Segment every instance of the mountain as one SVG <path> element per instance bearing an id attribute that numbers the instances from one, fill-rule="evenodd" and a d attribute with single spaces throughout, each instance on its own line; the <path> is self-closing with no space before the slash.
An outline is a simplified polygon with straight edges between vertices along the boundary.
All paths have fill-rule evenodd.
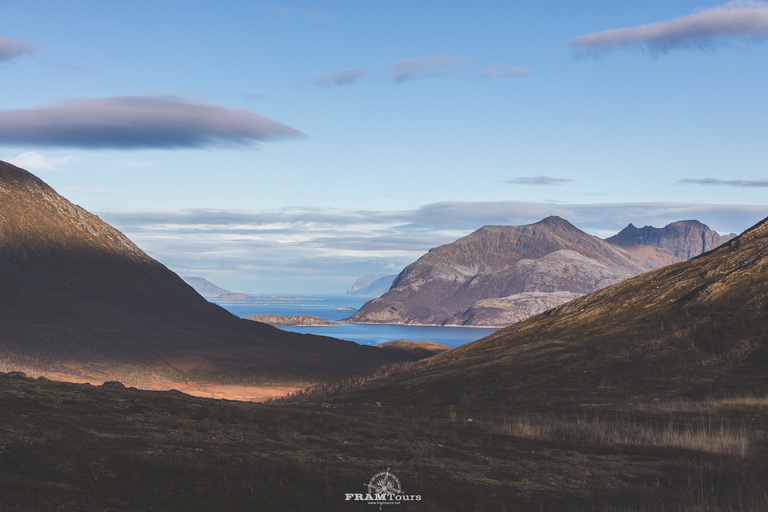
<path id="1" fill-rule="evenodd" d="M 380 296 L 389 290 L 393 281 L 398 275 L 376 274 L 370 274 L 370 275 L 357 279 L 347 292 L 349 294 L 363 296 Z"/>
<path id="2" fill-rule="evenodd" d="M 243 293 L 234 293 L 219 287 L 207 280 L 201 277 L 185 276 L 181 276 L 181 278 L 207 300 L 212 301 L 226 302 L 233 301 L 232 302 L 249 300 L 252 297 Z"/>
<path id="3" fill-rule="evenodd" d="M 768 387 L 768 218 L 737 237 L 708 253 L 622 281 L 500 330 L 490 336 L 413 365 L 399 373 L 372 380 L 349 391 L 342 399 L 407 404 L 470 404 L 487 405 L 592 403 L 640 401 L 676 397 L 697 398 L 736 395 L 764 396 Z"/>
<path id="4" fill-rule="evenodd" d="M 559 217 L 552 216 L 534 224 L 523 226 L 487 226 L 452 243 L 432 249 L 424 256 L 404 269 L 393 283 L 389 292 L 367 303 L 347 321 L 354 323 L 391 323 L 496 327 L 508 325 L 566 302 L 579 296 L 673 261 L 679 261 L 689 254 L 697 254 L 712 247 L 724 239 L 696 220 L 671 224 L 655 235 L 652 228 L 644 228 L 645 237 L 635 237 L 629 227 L 612 240 L 605 241 L 585 233 Z"/>
<path id="5" fill-rule="evenodd" d="M 415 356 L 405 351 L 384 351 L 326 337 L 288 333 L 260 323 L 240 319 L 202 297 L 180 277 L 144 253 L 125 236 L 95 216 L 63 198 L 37 177 L 8 163 L 0 163 L 0 371 L 19 370 L 71 380 L 119 380 L 144 386 L 162 386 L 192 380 L 241 384 L 274 385 L 287 382 L 298 384 L 340 377 L 383 364 L 413 360 Z"/>
<path id="6" fill-rule="evenodd" d="M 737 234 L 720 235 L 700 222 L 695 220 L 673 222 L 663 228 L 656 228 L 649 225 L 639 229 L 630 224 L 616 235 L 606 239 L 606 241 L 629 252 L 642 259 L 644 263 L 651 268 L 656 268 L 688 259 L 713 249 L 734 238 Z"/>

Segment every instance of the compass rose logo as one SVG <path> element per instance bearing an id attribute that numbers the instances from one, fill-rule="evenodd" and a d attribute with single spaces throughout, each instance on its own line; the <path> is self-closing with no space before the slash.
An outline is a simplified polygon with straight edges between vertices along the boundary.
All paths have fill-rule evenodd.
<path id="1" fill-rule="evenodd" d="M 367 486 L 370 494 L 376 495 L 377 494 L 387 494 L 400 495 L 402 491 L 400 482 L 396 476 L 388 471 L 378 473 L 373 476 Z"/>
<path id="2" fill-rule="evenodd" d="M 383 510 L 383 505 L 400 505 L 405 502 L 417 502 L 423 500 L 421 495 L 403 494 L 401 484 L 398 478 L 388 470 L 377 473 L 372 477 L 368 483 L 364 485 L 368 489 L 368 493 L 345 493 L 345 501 L 357 501 L 366 502 L 370 505 L 379 505 L 379 510 Z"/>

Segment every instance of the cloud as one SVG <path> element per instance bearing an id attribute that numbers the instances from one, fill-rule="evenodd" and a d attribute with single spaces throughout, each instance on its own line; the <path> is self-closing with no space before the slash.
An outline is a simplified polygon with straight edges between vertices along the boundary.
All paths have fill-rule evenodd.
<path id="1" fill-rule="evenodd" d="M 555 185 L 574 181 L 576 180 L 570 179 L 555 178 L 544 176 L 537 176 L 535 177 L 521 177 L 515 178 L 511 180 L 506 181 L 506 183 L 520 185 Z"/>
<path id="2" fill-rule="evenodd" d="M 29 151 L 21 154 L 14 158 L 9 159 L 9 162 L 17 166 L 27 170 L 38 171 L 56 171 L 63 165 L 75 158 L 72 154 L 65 157 L 55 158 L 47 158 L 37 152 Z"/>
<path id="3" fill-rule="evenodd" d="M 758 187 L 768 187 L 768 180 L 724 180 L 712 178 L 704 178 L 702 179 L 682 179 L 677 183 L 688 184 L 695 184 L 715 186 L 730 186 L 751 188 Z"/>
<path id="4" fill-rule="evenodd" d="M 413 80 L 455 74 L 458 68 L 464 64 L 465 59 L 461 57 L 437 56 L 433 57 L 404 59 L 391 66 L 387 75 L 387 80 L 397 83 L 402 83 Z"/>
<path id="5" fill-rule="evenodd" d="M 22 41 L 16 40 L 0 35 L 0 62 L 13 59 L 25 55 L 34 53 L 35 49 L 33 45 Z"/>
<path id="6" fill-rule="evenodd" d="M 492 78 L 516 78 L 527 77 L 533 75 L 533 71 L 523 68 L 518 68 L 504 69 L 500 63 L 494 63 L 491 68 L 481 72 L 476 76 L 483 79 Z"/>
<path id="7" fill-rule="evenodd" d="M 317 86 L 329 86 L 350 85 L 366 77 L 369 73 L 369 71 L 365 69 L 350 69 L 341 72 L 320 76 L 312 79 L 312 83 Z"/>
<path id="8" fill-rule="evenodd" d="M 260 211 L 194 210 L 129 212 L 100 211 L 96 213 L 125 233 L 148 253 L 176 271 L 189 275 L 218 275 L 222 282 L 242 283 L 234 290 L 251 289 L 261 292 L 310 292 L 343 293 L 356 278 L 369 274 L 390 272 L 413 262 L 433 247 L 449 243 L 486 225 L 520 225 L 534 223 L 550 215 L 561 216 L 586 232 L 603 237 L 611 236 L 630 224 L 662 226 L 678 220 L 697 219 L 721 233 L 740 232 L 768 216 L 768 205 L 722 205 L 679 203 L 625 203 L 557 204 L 506 201 L 502 202 L 444 202 L 429 204 L 413 210 L 397 211 L 350 210 L 327 208 L 290 208 Z"/>
<path id="9" fill-rule="evenodd" d="M 768 34 L 768 2 L 760 1 L 735 1 L 713 8 L 699 11 L 692 14 L 665 21 L 629 28 L 612 29 L 577 37 L 567 42 L 571 46 L 578 49 L 596 53 L 605 52 L 615 48 L 639 46 L 647 48 L 654 53 L 665 53 L 670 50 L 683 47 L 708 48 L 727 39 L 739 39 L 753 42 Z"/>
<path id="10" fill-rule="evenodd" d="M 249 111 L 186 101 L 171 97 L 128 97 L 71 100 L 44 108 L 0 111 L 0 144 L 25 145 L 52 147 L 74 147 L 90 149 L 160 149 L 203 148 L 232 145 L 252 145 L 261 141 L 276 140 L 301 136 L 300 132 L 281 123 L 256 115 Z"/>

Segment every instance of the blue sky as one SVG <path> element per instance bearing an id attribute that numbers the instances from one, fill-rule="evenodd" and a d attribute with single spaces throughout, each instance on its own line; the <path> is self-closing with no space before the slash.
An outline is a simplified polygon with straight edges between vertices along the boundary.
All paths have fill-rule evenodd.
<path id="1" fill-rule="evenodd" d="M 264 2 L 90 1 L 0 0 L 0 158 L 34 172 L 65 196 L 120 228 L 148 253 L 183 275 L 199 275 L 231 290 L 270 293 L 342 292 L 358 277 L 370 273 L 397 272 L 433 246 L 447 243 L 486 224 L 526 224 L 555 213 L 597 236 L 610 236 L 629 223 L 660 226 L 675 220 L 695 218 L 722 232 L 739 232 L 768 215 L 768 146 L 765 142 L 768 113 L 768 2 L 646 1 L 443 2 L 367 1 Z"/>

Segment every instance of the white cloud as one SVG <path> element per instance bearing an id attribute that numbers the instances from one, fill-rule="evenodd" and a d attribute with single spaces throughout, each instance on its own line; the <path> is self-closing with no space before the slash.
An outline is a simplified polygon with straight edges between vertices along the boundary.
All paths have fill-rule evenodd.
<path id="1" fill-rule="evenodd" d="M 768 205 L 724 205 L 677 203 L 629 203 L 551 204 L 507 201 L 503 202 L 444 202 L 425 205 L 415 210 L 399 211 L 376 211 L 323 208 L 297 208 L 261 211 L 194 210 L 133 212 L 95 212 L 127 235 L 152 256 L 177 271 L 199 271 L 223 276 L 225 282 L 243 282 L 239 289 L 266 290 L 260 283 L 272 283 L 266 291 L 273 292 L 295 290 L 281 287 L 294 282 L 296 287 L 311 281 L 325 283 L 323 289 L 303 288 L 303 291 L 334 292 L 343 293 L 356 278 L 369 274 L 398 271 L 434 247 L 449 243 L 486 225 L 520 225 L 533 223 L 551 215 L 561 216 L 583 231 L 605 238 L 618 232 L 629 224 L 662 226 L 678 220 L 697 219 L 721 233 L 740 232 L 768 216 Z"/>
<path id="2" fill-rule="evenodd" d="M 768 34 L 768 2 L 760 1 L 734 1 L 714 8 L 703 10 L 667 21 L 627 28 L 612 29 L 576 37 L 568 42 L 573 47 L 590 52 L 604 52 L 615 48 L 636 46 L 648 48 L 655 53 L 664 53 L 672 49 L 683 47 L 707 48 L 729 39 L 738 39 L 748 41 L 755 41 L 762 38 Z"/>
<path id="3" fill-rule="evenodd" d="M 73 154 L 64 157 L 54 158 L 48 158 L 36 152 L 29 151 L 8 160 L 12 164 L 27 170 L 36 171 L 55 171 L 59 170 L 61 166 L 71 161 L 75 158 Z"/>

